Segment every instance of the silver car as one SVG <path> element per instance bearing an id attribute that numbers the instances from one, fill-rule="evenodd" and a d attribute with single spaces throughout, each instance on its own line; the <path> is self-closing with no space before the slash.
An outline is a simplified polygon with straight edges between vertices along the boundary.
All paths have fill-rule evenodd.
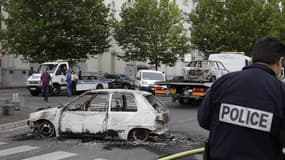
<path id="1" fill-rule="evenodd" d="M 195 82 L 212 82 L 216 80 L 216 79 L 229 72 L 224 66 L 221 62 L 217 61 L 205 60 L 195 60 L 197 61 L 192 61 L 185 67 L 183 69 L 184 76 L 187 80 Z"/>
<path id="2" fill-rule="evenodd" d="M 168 129 L 169 113 L 167 107 L 160 101 L 150 93 L 141 91 L 118 89 L 103 89 L 99 90 L 94 90 L 88 91 L 67 103 L 59 106 L 38 111 L 30 114 L 28 124 L 36 134 L 45 137 L 60 136 L 89 135 L 100 136 L 100 138 L 110 138 L 140 141 L 146 141 L 150 135 L 154 134 L 158 135 L 166 133 Z"/>

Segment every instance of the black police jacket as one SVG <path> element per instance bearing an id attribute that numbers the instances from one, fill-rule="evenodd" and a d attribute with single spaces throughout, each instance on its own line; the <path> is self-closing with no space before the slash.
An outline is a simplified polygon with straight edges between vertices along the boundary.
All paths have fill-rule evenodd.
<path id="1" fill-rule="evenodd" d="M 251 65 L 244 67 L 242 71 L 235 72 L 227 74 L 216 80 L 206 95 L 198 110 L 198 121 L 200 126 L 210 131 L 209 136 L 209 153 L 211 160 L 282 160 L 282 149 L 285 143 L 285 84 L 275 77 L 274 71 L 262 64 L 251 64 Z"/>

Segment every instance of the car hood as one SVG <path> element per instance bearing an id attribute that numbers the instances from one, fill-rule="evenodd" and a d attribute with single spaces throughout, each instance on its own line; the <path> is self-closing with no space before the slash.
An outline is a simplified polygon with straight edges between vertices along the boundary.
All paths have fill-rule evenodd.
<path id="1" fill-rule="evenodd" d="M 58 106 L 57 107 L 47 108 L 31 113 L 30 112 L 29 119 L 31 121 L 36 121 L 40 119 L 44 119 L 53 120 L 56 116 L 57 112 L 61 109 Z"/>

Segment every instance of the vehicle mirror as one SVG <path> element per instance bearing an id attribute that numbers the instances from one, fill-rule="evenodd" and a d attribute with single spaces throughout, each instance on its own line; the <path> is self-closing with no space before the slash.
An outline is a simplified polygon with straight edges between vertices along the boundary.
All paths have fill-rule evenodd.
<path id="1" fill-rule="evenodd" d="M 141 80 L 140 77 L 136 77 L 137 80 Z"/>

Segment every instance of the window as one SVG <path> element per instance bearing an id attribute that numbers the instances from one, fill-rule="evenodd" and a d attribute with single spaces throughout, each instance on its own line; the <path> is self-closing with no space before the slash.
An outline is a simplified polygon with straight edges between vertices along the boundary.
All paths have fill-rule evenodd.
<path id="1" fill-rule="evenodd" d="M 137 111 L 137 107 L 136 102 L 134 96 L 130 95 L 125 95 L 125 111 L 128 112 L 136 112 Z"/>
<path id="2" fill-rule="evenodd" d="M 90 102 L 87 108 L 87 111 L 100 112 L 106 112 L 108 107 L 109 95 L 107 94 L 99 94 L 95 96 Z"/>
<path id="3" fill-rule="evenodd" d="M 151 72 L 143 72 L 142 75 L 143 79 L 146 80 L 164 80 L 163 74 L 159 73 Z"/>
<path id="4" fill-rule="evenodd" d="M 162 105 L 164 104 L 160 102 L 155 96 L 151 95 L 149 95 L 145 96 L 145 97 L 155 110 L 160 113 L 166 111 L 167 109 L 165 105 Z"/>
<path id="5" fill-rule="evenodd" d="M 112 95 L 111 106 L 111 111 L 114 112 L 135 112 L 137 111 L 137 107 L 135 99 L 133 95 L 114 94 Z"/>
<path id="6" fill-rule="evenodd" d="M 66 72 L 67 68 L 66 64 L 61 64 L 58 68 L 56 72 L 56 75 L 62 75 L 60 74 L 66 75 L 67 70 Z"/>
<path id="7" fill-rule="evenodd" d="M 122 101 L 123 103 L 122 99 L 122 95 L 120 94 L 114 94 L 112 95 L 111 106 L 111 111 L 116 111 L 114 112 L 123 111 L 124 109 L 123 105 Z"/>
<path id="8" fill-rule="evenodd" d="M 217 69 L 219 69 L 218 64 L 217 62 L 210 62 L 211 66 L 210 64 L 210 68 Z"/>
<path id="9" fill-rule="evenodd" d="M 46 72 L 53 73 L 54 72 L 57 66 L 57 64 L 41 64 L 38 69 L 37 72 L 37 73 L 41 73 L 42 70 L 45 69 L 48 71 Z"/>
<path id="10" fill-rule="evenodd" d="M 79 98 L 75 99 L 71 102 L 68 104 L 66 109 L 69 111 L 81 111 L 79 110 L 83 111 L 85 107 L 84 107 L 86 104 L 93 96 L 93 95 L 89 93 L 87 94 L 81 95 Z"/>
<path id="11" fill-rule="evenodd" d="M 218 64 L 219 69 L 224 69 L 225 70 L 226 69 L 222 63 L 220 62 L 216 63 Z"/>

